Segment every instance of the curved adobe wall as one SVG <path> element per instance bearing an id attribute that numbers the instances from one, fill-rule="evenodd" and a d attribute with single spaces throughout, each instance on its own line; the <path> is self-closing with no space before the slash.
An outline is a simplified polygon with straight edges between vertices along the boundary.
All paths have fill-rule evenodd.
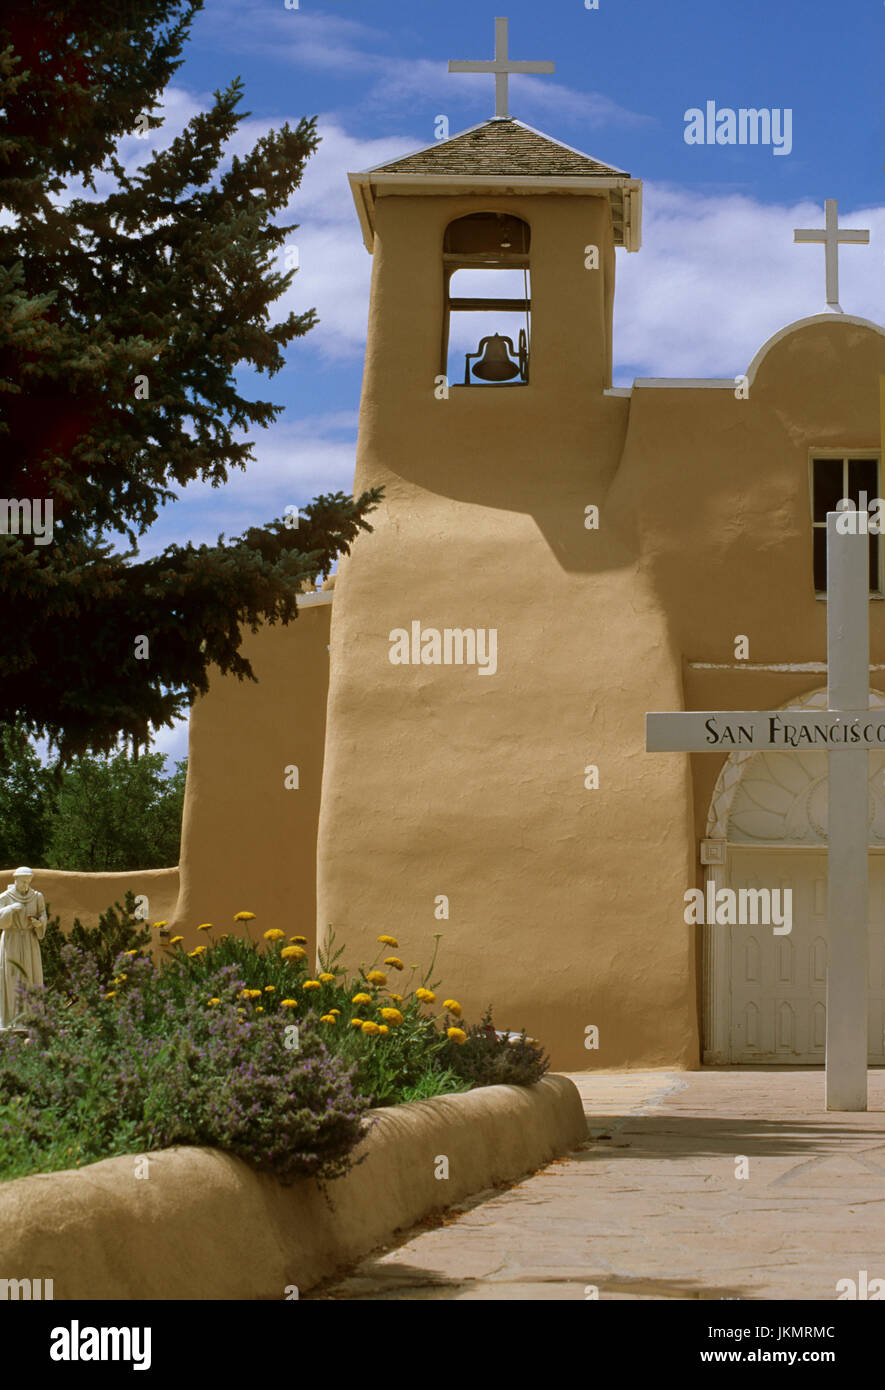
<path id="1" fill-rule="evenodd" d="M 284 1299 L 292 1285 L 303 1292 L 414 1223 L 496 1183 L 512 1181 L 576 1147 L 586 1138 L 586 1122 L 577 1088 L 566 1076 L 548 1076 L 532 1087 L 500 1086 L 374 1111 L 375 1124 L 362 1148 L 366 1160 L 330 1187 L 331 1204 L 313 1180 L 303 1179 L 289 1187 L 256 1173 L 243 1162 L 211 1149 L 179 1148 L 149 1154 L 146 1177 L 143 1158 L 133 1155 L 105 1160 L 82 1170 L 28 1177 L 0 1185 L 0 1278 L 54 1279 L 54 1299 Z M 438 1181 L 435 1172 L 441 1153 L 449 1159 L 449 1178 Z"/>
<path id="2" fill-rule="evenodd" d="M 189 725 L 189 759 L 182 832 L 180 896 L 170 924 L 171 934 L 182 934 L 186 950 L 199 943 L 196 926 L 207 921 L 224 931 L 240 930 L 231 918 L 242 909 L 256 913 L 253 935 L 274 926 L 313 939 L 316 908 L 316 834 L 321 790 L 327 690 L 330 605 L 325 596 L 310 596 L 290 626 L 267 626 L 244 636 L 243 654 L 251 661 L 258 683 L 216 676 L 207 695 L 194 702 Z M 286 788 L 287 767 L 298 768 L 298 788 Z"/>

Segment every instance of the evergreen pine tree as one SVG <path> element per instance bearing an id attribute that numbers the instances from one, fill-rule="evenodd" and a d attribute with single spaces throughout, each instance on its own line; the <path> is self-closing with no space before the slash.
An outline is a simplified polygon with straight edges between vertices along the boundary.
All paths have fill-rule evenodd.
<path id="1" fill-rule="evenodd" d="M 270 309 L 293 279 L 278 261 L 291 226 L 278 223 L 318 142 L 314 119 L 272 131 L 224 170 L 224 149 L 248 113 L 240 110 L 241 82 L 234 79 L 170 146 L 129 175 L 115 152 L 120 137 L 160 126 L 155 107 L 176 68 L 197 4 L 182 0 L 32 0 L 0 18 L 0 500 L 53 502 L 52 542 L 24 533 L 16 507 L 0 518 L 0 601 L 5 625 L 0 657 L 0 720 L 49 736 L 66 758 L 79 751 L 112 749 L 121 734 L 145 746 L 151 725 L 171 724 L 208 685 L 208 668 L 253 678 L 240 650 L 243 628 L 293 620 L 301 583 L 327 574 L 337 555 L 348 550 L 381 495 L 377 489 L 355 500 L 338 493 L 314 500 L 291 529 L 281 519 L 214 546 L 173 545 L 147 561 L 137 558 L 136 542 L 178 488 L 197 478 L 219 486 L 254 456 L 243 431 L 272 424 L 282 407 L 242 396 L 233 373 L 240 363 L 272 376 L 284 364 L 284 348 L 317 322 L 313 310 L 272 323 Z M 65 187 L 79 180 L 84 191 L 70 198 Z M 113 188 L 100 197 L 98 177 Z"/>

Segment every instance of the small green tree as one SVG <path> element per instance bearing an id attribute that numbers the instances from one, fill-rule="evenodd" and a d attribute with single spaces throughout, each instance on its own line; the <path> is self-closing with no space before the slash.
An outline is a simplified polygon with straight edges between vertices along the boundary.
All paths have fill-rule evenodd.
<path id="1" fill-rule="evenodd" d="M 11 868 L 24 863 L 32 867 L 46 867 L 45 857 L 54 792 L 51 775 L 41 763 L 33 745 L 20 724 L 0 726 L 0 852 L 0 864 Z"/>
<path id="2" fill-rule="evenodd" d="M 88 872 L 117 871 L 169 867 L 178 863 L 186 769 L 186 762 L 179 762 L 170 777 L 164 774 L 164 756 L 157 752 L 142 754 L 136 761 L 124 750 L 110 756 L 79 756 L 61 773 L 61 782 L 50 819 L 47 846 L 47 865 L 51 868 Z"/>
<path id="3" fill-rule="evenodd" d="M 123 903 L 117 902 L 100 915 L 97 926 L 84 926 L 79 918 L 75 918 L 71 932 L 66 935 L 61 929 L 59 916 L 50 918 L 41 948 L 45 987 L 70 993 L 70 973 L 64 963 L 62 952 L 66 945 L 73 945 L 95 960 L 102 979 L 109 980 L 112 976 L 114 963 L 124 951 L 137 950 L 150 944 L 151 936 L 150 926 L 137 916 L 135 896 L 130 889 L 126 894 Z"/>

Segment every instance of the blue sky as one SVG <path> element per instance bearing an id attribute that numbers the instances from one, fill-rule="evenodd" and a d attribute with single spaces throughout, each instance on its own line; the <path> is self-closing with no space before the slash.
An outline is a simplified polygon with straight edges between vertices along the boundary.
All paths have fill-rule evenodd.
<path id="1" fill-rule="evenodd" d="M 165 101 L 166 125 L 150 140 L 123 140 L 120 150 L 128 165 L 171 140 L 187 119 L 237 74 L 245 83 L 244 109 L 251 113 L 236 143 L 242 149 L 274 125 L 316 114 L 323 141 L 290 208 L 302 267 L 279 309 L 316 307 L 321 325 L 290 348 L 286 368 L 273 379 L 240 376 L 245 387 L 286 407 L 276 424 L 256 437 L 256 463 L 221 490 L 192 485 L 163 515 L 142 545 L 146 554 L 173 540 L 210 541 L 265 521 L 325 490 L 351 489 L 371 263 L 362 241 L 345 175 L 433 142 L 436 117 L 447 115 L 452 135 L 495 114 L 492 77 L 447 74 L 448 59 L 492 57 L 495 14 L 509 15 L 511 57 L 555 61 L 556 75 L 511 78 L 511 115 L 644 180 L 644 246 L 637 255 L 619 251 L 615 311 L 615 385 L 629 385 L 636 376 L 732 376 L 743 371 L 761 343 L 786 323 L 824 310 L 824 248 L 793 245 L 792 228 L 822 226 L 824 198 L 838 198 L 842 226 L 871 228 L 871 245 L 844 247 L 839 258 L 843 310 L 881 321 L 885 291 L 885 200 L 883 196 L 885 4 L 858 0 L 747 0 L 738 6 L 717 0 L 599 0 L 595 11 L 579 0 L 416 3 L 394 0 L 302 0 L 298 9 L 285 9 L 284 0 L 207 0 Z M 688 145 L 684 113 L 709 101 L 722 107 L 792 110 L 792 150 L 777 156 L 770 146 Z M 158 741 L 181 755 L 182 730 Z"/>

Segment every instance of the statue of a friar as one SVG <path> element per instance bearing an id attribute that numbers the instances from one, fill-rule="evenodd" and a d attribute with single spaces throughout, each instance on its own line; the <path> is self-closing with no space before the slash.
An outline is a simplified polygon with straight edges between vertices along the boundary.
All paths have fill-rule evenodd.
<path id="1" fill-rule="evenodd" d="M 13 874 L 13 882 L 0 897 L 0 1030 L 12 1027 L 21 1007 L 18 991 L 23 984 L 43 985 L 42 959 L 39 943 L 44 937 L 48 921 L 43 894 L 30 887 L 34 872 L 28 867 L 18 867 Z"/>

